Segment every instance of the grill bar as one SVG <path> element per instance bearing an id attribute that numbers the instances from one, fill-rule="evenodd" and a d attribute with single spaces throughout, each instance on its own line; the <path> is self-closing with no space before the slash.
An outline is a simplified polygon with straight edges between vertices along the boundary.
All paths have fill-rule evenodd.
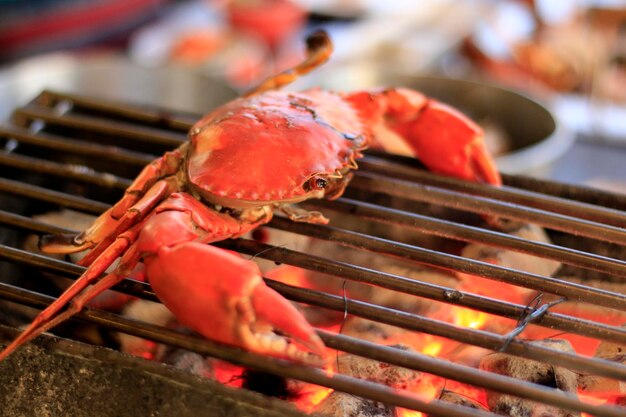
<path id="1" fill-rule="evenodd" d="M 57 92 L 47 90 L 42 92 L 36 100 L 36 102 L 46 107 L 56 107 L 61 103 L 66 103 L 73 108 L 78 109 L 86 109 L 126 119 L 132 119 L 140 123 L 176 130 L 186 134 L 191 126 L 199 117 L 198 115 L 185 115 L 181 112 L 174 113 L 167 110 L 154 107 L 152 108 L 123 103 L 114 103 L 106 102 L 96 99 Z"/>
<path id="2" fill-rule="evenodd" d="M 541 361 L 548 360 L 552 363 L 581 371 L 592 372 L 611 378 L 626 380 L 626 366 L 603 360 L 579 356 L 532 345 L 518 341 L 509 341 L 506 337 L 482 331 L 463 328 L 417 315 L 344 298 L 317 291 L 295 287 L 272 280 L 266 280 L 268 285 L 289 299 L 330 309 L 343 312 L 410 330 L 422 332 L 497 351 L 508 343 L 507 353 Z M 50 270 L 78 275 L 85 269 L 78 266 L 0 245 L 0 258 L 26 263 Z M 145 296 L 141 293 L 147 284 L 132 281 L 134 291 L 141 289 L 139 293 L 133 291 L 132 295 Z M 154 300 L 154 296 L 151 292 L 147 295 Z M 125 287 L 124 292 L 130 288 Z"/>
<path id="3" fill-rule="evenodd" d="M 458 192 L 401 180 L 392 180 L 380 175 L 363 172 L 357 172 L 351 185 L 357 188 L 371 192 L 379 192 L 388 193 L 410 200 L 419 201 L 472 212 L 484 215 L 490 215 L 504 217 L 520 221 L 534 223 L 551 229 L 563 231 L 575 235 L 604 240 L 626 246 L 626 230 L 620 227 L 612 226 L 537 209 L 476 196 L 472 196 Z"/>
<path id="4" fill-rule="evenodd" d="M 255 355 L 214 344 L 209 341 L 185 335 L 179 332 L 94 309 L 87 309 L 76 316 L 78 318 L 137 336 L 179 347 L 249 367 L 355 394 L 378 400 L 390 404 L 445 416 L 450 414 L 437 414 L 441 412 L 471 411 L 466 408 L 452 408 L 447 404 L 437 401 L 426 403 L 404 395 L 388 396 L 389 392 L 398 392 L 377 384 L 368 383 L 364 385 L 351 383 L 353 378 L 339 374 L 329 377 L 321 371 Z M 614 417 L 623 415 L 618 408 L 587 404 L 559 391 L 495 374 L 481 372 L 472 368 L 453 364 L 424 355 L 407 352 L 359 340 L 351 337 L 319 331 L 320 335 L 328 346 L 351 353 L 420 371 L 437 374 L 443 376 L 451 375 L 458 380 L 494 390 L 544 402 L 567 409 L 590 412 L 598 416 Z M 0 294 L 3 298 L 40 308 L 49 304 L 53 298 L 5 284 L 0 284 Z M 476 412 L 476 414 L 453 414 L 473 416 L 496 416 L 490 413 Z M 429 412 L 427 406 L 434 406 Z"/>
<path id="5" fill-rule="evenodd" d="M 502 302 L 441 286 L 422 282 L 350 264 L 244 239 L 233 241 L 218 242 L 218 246 L 247 254 L 269 259 L 280 263 L 284 263 L 333 275 L 337 277 L 375 285 L 392 290 L 493 314 L 512 319 L 518 319 L 526 310 L 525 306 Z M 626 329 L 601 324 L 548 311 L 534 323 L 549 328 L 614 342 L 626 344 Z M 77 277 L 84 271 L 82 267 L 0 245 L 0 256 L 15 262 L 28 264 L 36 262 L 37 266 L 51 272 L 68 272 Z M 21 216 L 6 212 L 0 210 L 0 224 L 14 226 L 38 233 L 73 233 L 73 230 L 52 226 Z M 146 287 L 139 292 L 131 294 L 142 298 L 146 297 Z M 148 296 L 154 300 L 154 295 L 150 290 Z"/>
<path id="6" fill-rule="evenodd" d="M 52 234 L 71 233 L 75 231 L 68 229 L 33 220 L 32 218 L 9 212 L 0 209 L 0 224 L 11 226 L 26 230 L 32 233 Z"/>
<path id="7" fill-rule="evenodd" d="M 477 411 L 435 400 L 422 400 L 416 395 L 394 389 L 381 385 L 340 374 L 336 374 L 330 377 L 323 371 L 318 369 L 294 364 L 276 359 L 254 355 L 240 350 L 212 343 L 207 340 L 185 335 L 176 331 L 126 318 L 99 310 L 87 309 L 76 317 L 115 330 L 196 352 L 243 366 L 268 372 L 288 378 L 293 378 L 310 383 L 348 392 L 378 401 L 424 412 L 443 417 L 451 415 L 466 417 L 498 417 L 492 413 Z M 6 299 L 39 308 L 43 308 L 51 303 L 54 299 L 44 295 L 25 290 L 6 284 L 0 284 L 0 295 Z M 614 414 L 607 414 L 608 417 L 614 417 Z"/>
<path id="8" fill-rule="evenodd" d="M 516 320 L 527 310 L 526 306 L 517 305 L 513 303 L 504 302 L 441 286 L 398 276 L 343 262 L 331 260 L 327 258 L 310 255 L 280 247 L 272 246 L 249 240 L 239 239 L 235 241 L 220 242 L 215 245 L 243 253 L 332 275 L 338 277 L 379 286 L 384 288 L 459 306 L 465 307 Z M 626 329 L 594 322 L 548 311 L 538 320 L 534 324 L 562 331 L 569 332 L 618 343 L 626 343 Z"/>
<path id="9" fill-rule="evenodd" d="M 602 290 L 582 285 L 511 269 L 479 261 L 471 260 L 458 256 L 391 241 L 373 236 L 332 227 L 292 222 L 286 219 L 275 217 L 269 225 L 278 229 L 336 242 L 343 245 L 396 256 L 411 260 L 431 266 L 479 276 L 565 297 L 619 310 L 626 311 L 626 295 Z"/>
<path id="10" fill-rule="evenodd" d="M 344 244 L 399 256 L 429 265 L 490 278 L 525 287 L 595 304 L 626 311 L 626 296 L 555 279 L 508 269 L 478 261 L 469 260 L 456 256 L 373 237 L 358 233 L 324 226 L 315 226 L 292 222 L 279 218 L 274 218 L 271 225 L 279 229 L 321 238 Z M 57 203 L 72 208 L 98 214 L 106 210 L 108 205 L 80 197 L 76 197 L 15 181 L 0 178 L 0 191 L 10 192 L 27 197 Z"/>
<path id="11" fill-rule="evenodd" d="M 15 111 L 13 117 L 18 125 L 27 125 L 33 121 L 42 121 L 51 126 L 58 126 L 75 129 L 86 130 L 92 132 L 110 135 L 135 141 L 147 143 L 153 145 L 157 144 L 174 148 L 184 142 L 187 138 L 185 134 L 173 132 L 165 132 L 160 129 L 132 124 L 118 121 L 114 123 L 108 121 L 104 121 L 100 118 L 96 117 L 80 115 L 60 115 L 49 109 L 38 107 L 36 109 L 22 108 Z"/>
<path id="12" fill-rule="evenodd" d="M 109 206 L 108 204 L 69 194 L 56 191 L 25 183 L 4 178 L 0 178 L 0 191 L 14 195 L 25 197 L 30 199 L 52 203 L 69 208 L 86 212 L 92 214 L 99 214 L 105 211 Z"/>
<path id="13" fill-rule="evenodd" d="M 331 202 L 326 200 L 307 200 L 306 205 L 360 216 L 374 222 L 408 226 L 417 230 L 445 238 L 455 239 L 475 243 L 486 244 L 525 253 L 544 258 L 556 260 L 575 266 L 619 276 L 626 277 L 626 262 L 590 253 L 540 242 L 531 241 L 512 235 L 471 226 L 456 223 L 427 216 L 391 209 L 361 201 L 345 198 L 340 198 Z"/>
<path id="14" fill-rule="evenodd" d="M 320 306 L 364 318 L 414 331 L 421 332 L 443 337 L 460 342 L 497 351 L 508 344 L 506 352 L 515 355 L 539 361 L 548 361 L 553 364 L 581 371 L 594 373 L 600 375 L 621 380 L 626 380 L 626 365 L 595 358 L 590 358 L 533 345 L 517 340 L 511 341 L 505 337 L 484 331 L 460 327 L 436 320 L 398 310 L 377 306 L 364 302 L 345 298 L 317 291 L 294 287 L 275 281 L 268 281 L 268 285 L 290 300 Z"/>
<path id="15" fill-rule="evenodd" d="M 584 403 L 558 390 L 548 389 L 542 386 L 520 381 L 516 379 L 492 373 L 485 373 L 470 367 L 462 366 L 449 362 L 432 358 L 426 355 L 406 353 L 398 355 L 396 349 L 380 345 L 339 334 L 331 334 L 324 331 L 319 331 L 323 341 L 330 347 L 354 354 L 368 357 L 372 359 L 429 373 L 492 390 L 550 404 L 567 410 L 588 412 L 598 416 L 603 414 L 624 413 L 618 409 Z"/>
<path id="16" fill-rule="evenodd" d="M 111 162 L 131 164 L 141 168 L 156 158 L 156 156 L 112 146 L 107 146 L 79 140 L 75 140 L 62 137 L 41 132 L 34 133 L 29 130 L 12 126 L 0 125 L 0 137 L 7 139 L 13 139 L 26 144 L 38 146 L 46 149 L 84 156 L 102 158 Z"/>
<path id="17" fill-rule="evenodd" d="M 9 155 L 0 153 L 0 166 L 25 170 L 42 174 L 53 175 L 70 180 L 76 180 L 90 184 L 106 187 L 111 187 L 125 190 L 132 182 L 128 180 L 108 173 L 98 173 L 84 166 L 54 163 L 46 160 L 18 155 Z"/>
<path id="18" fill-rule="evenodd" d="M 453 178 L 438 176 L 427 171 L 415 168 L 415 161 L 409 158 L 367 155 L 359 161 L 361 169 L 375 174 L 389 176 L 400 179 L 408 180 L 470 194 L 553 212 L 620 227 L 626 227 L 626 215 L 622 210 L 618 210 L 574 200 L 522 189 L 521 187 L 530 182 L 537 190 L 543 181 L 535 179 L 527 179 L 523 182 L 515 177 L 504 175 L 503 179 L 505 183 L 517 183 L 517 188 L 509 187 L 505 185 L 501 187 L 485 187 L 481 184 L 471 183 Z M 585 194 L 597 194 L 596 200 L 601 200 L 604 193 L 599 190 L 584 189 Z M 609 199 L 620 199 L 620 207 L 626 207 L 626 199 L 610 194 Z M 574 190 L 575 186 L 563 186 L 558 189 L 559 194 Z M 547 188 L 555 188 L 555 184 L 543 185 Z M 580 195 L 582 192 L 571 192 L 575 195 Z"/>

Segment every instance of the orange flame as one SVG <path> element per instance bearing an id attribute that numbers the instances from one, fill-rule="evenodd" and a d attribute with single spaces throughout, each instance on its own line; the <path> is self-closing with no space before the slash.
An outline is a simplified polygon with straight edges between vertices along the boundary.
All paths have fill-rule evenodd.
<path id="1" fill-rule="evenodd" d="M 441 351 L 443 347 L 443 343 L 439 341 L 435 341 L 425 344 L 424 346 L 421 350 L 421 353 L 426 354 L 424 355 L 434 356 L 436 357 Z"/>
<path id="2" fill-rule="evenodd" d="M 453 311 L 454 323 L 459 326 L 475 329 L 482 329 L 487 322 L 489 316 L 486 313 L 468 309 L 459 307 L 453 307 Z"/>
<path id="3" fill-rule="evenodd" d="M 421 412 L 405 409 L 399 408 L 397 409 L 398 413 L 398 417 L 424 417 L 425 415 Z"/>

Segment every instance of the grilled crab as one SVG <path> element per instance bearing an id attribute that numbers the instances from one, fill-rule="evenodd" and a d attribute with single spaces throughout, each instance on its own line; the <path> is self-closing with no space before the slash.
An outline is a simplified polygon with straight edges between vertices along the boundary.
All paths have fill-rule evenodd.
<path id="1" fill-rule="evenodd" d="M 466 179 L 500 185 L 500 177 L 483 143 L 480 128 L 458 112 L 415 91 L 399 88 L 350 93 L 337 93 L 316 89 L 295 93 L 284 92 L 277 89 L 327 61 L 333 46 L 324 32 L 318 32 L 308 37 L 308 57 L 294 68 L 271 77 L 250 93 L 219 108 L 198 121 L 189 132 L 189 141 L 145 167 L 119 201 L 97 219 L 91 227 L 76 236 L 56 235 L 43 237 L 39 246 L 48 253 L 69 253 L 92 249 L 79 263 L 87 268 L 84 274 L 26 328 L 0 355 L 0 361 L 21 345 L 81 310 L 90 300 L 131 274 L 141 264 L 146 278 L 159 298 L 181 322 L 207 338 L 262 354 L 309 362 L 323 355 L 324 345 L 314 330 L 294 306 L 265 284 L 257 265 L 231 252 L 207 244 L 238 237 L 270 221 L 276 208 L 295 221 L 325 224 L 328 220 L 320 213 L 305 211 L 294 204 L 312 198 L 336 198 L 341 195 L 363 150 L 372 143 L 386 145 L 380 138 L 392 136 L 405 142 L 431 171 Z M 119 257 L 120 262 L 113 272 L 101 276 Z"/>

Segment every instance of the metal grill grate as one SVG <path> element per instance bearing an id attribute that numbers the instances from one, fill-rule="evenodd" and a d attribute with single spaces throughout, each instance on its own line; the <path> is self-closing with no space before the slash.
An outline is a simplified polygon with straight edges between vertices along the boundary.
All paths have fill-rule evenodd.
<path id="1" fill-rule="evenodd" d="M 331 215 L 335 212 L 361 223 L 393 225 L 457 242 L 474 242 L 556 260 L 577 271 L 616 281 L 626 277 L 626 226 L 626 197 L 595 190 L 522 177 L 504 176 L 506 186 L 496 189 L 433 175 L 414 166 L 416 161 L 372 153 L 363 158 L 345 197 L 335 201 L 308 201 L 306 207 L 319 208 L 332 218 L 329 226 L 308 225 L 275 218 L 268 227 L 331 242 L 362 251 L 397 257 L 438 268 L 467 273 L 619 311 L 626 311 L 626 295 L 460 257 L 455 254 L 407 244 L 342 226 L 342 221 L 334 222 Z M 43 234 L 71 231 L 34 220 L 32 206 L 52 208 L 66 207 L 94 215 L 103 212 L 118 198 L 141 168 L 164 151 L 179 146 L 196 117 L 142 107 L 135 107 L 46 91 L 28 106 L 16 110 L 10 125 L 0 126 L 0 140 L 6 152 L 0 153 L 0 194 L 8 203 L 0 209 L 0 229 L 23 235 L 28 233 Z M 318 291 L 292 286 L 268 279 L 267 283 L 288 299 L 496 351 L 506 346 L 506 353 L 626 382 L 626 366 L 615 362 L 554 350 L 486 331 L 464 328 L 442 321 Z M 294 378 L 379 401 L 440 416 L 485 416 L 494 414 L 461 407 L 436 400 L 428 401 L 404 392 L 337 373 L 331 376 L 322 371 L 256 356 L 167 329 L 91 308 L 78 316 L 96 324 L 290 378 Z M 370 267 L 243 239 L 217 243 L 222 247 L 284 263 L 432 300 L 516 320 L 527 311 L 527 307 L 383 272 Z M 318 330 L 328 347 L 570 410 L 583 411 L 598 416 L 624 416 L 625 408 L 591 404 L 561 391 L 420 354 L 395 349 L 351 337 Z M 421 207 L 425 203 L 458 211 L 539 224 L 556 236 L 575 237 L 557 245 L 530 241 L 484 227 L 371 203 L 382 194 Z M 626 344 L 626 329 L 548 311 L 535 320 L 534 325 L 596 339 Z M 0 258 L 9 264 L 25 265 L 65 277 L 76 278 L 84 268 L 24 250 L 9 242 L 0 246 Z M 0 298 L 39 308 L 51 303 L 52 297 L 0 282 Z M 149 300 L 157 300 L 147 284 L 126 280 L 114 289 Z M 577 242 L 588 242 L 599 253 L 577 246 Z"/>

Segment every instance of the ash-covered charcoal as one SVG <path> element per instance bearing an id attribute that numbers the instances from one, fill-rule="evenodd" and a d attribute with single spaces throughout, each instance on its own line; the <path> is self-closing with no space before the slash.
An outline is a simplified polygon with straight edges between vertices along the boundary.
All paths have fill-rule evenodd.
<path id="1" fill-rule="evenodd" d="M 192 374 L 212 379 L 214 379 L 215 375 L 214 368 L 212 364 L 212 360 L 204 357 L 200 354 L 182 349 L 169 347 L 166 352 L 160 354 L 159 361 L 172 366 L 180 370 L 188 372 Z"/>
<path id="2" fill-rule="evenodd" d="M 462 251 L 462 256 L 472 259 L 490 263 L 509 268 L 545 276 L 552 276 L 561 266 L 560 262 L 509 250 L 478 244 L 469 244 Z M 505 283 L 500 283 L 484 278 L 458 272 L 459 276 L 463 282 L 463 288 L 468 288 L 471 292 L 499 299 L 503 299 L 505 293 L 507 301 L 524 304 L 535 291 Z M 546 243 L 550 243 L 550 239 L 542 228 L 532 224 L 525 224 L 509 234 L 528 240 Z"/>
<path id="3" fill-rule="evenodd" d="M 579 389 L 586 394 L 590 394 L 599 398 L 612 398 L 616 397 L 626 399 L 626 382 L 620 381 L 614 379 L 596 375 L 580 375 L 579 380 Z M 619 354 L 610 357 L 602 358 L 610 361 L 626 365 L 626 354 Z"/>
<path id="4" fill-rule="evenodd" d="M 506 399 L 502 399 L 495 407 L 491 408 L 491 411 L 498 414 L 510 417 L 578 417 L 582 415 L 577 412 L 569 412 L 559 408 L 547 405 L 526 400 L 520 400 L 513 397 L 507 396 Z"/>
<path id="5" fill-rule="evenodd" d="M 323 401 L 319 405 L 315 412 L 317 414 L 329 417 L 396 417 L 395 408 L 385 404 L 338 391 L 334 391 Z"/>
<path id="6" fill-rule="evenodd" d="M 400 292 L 388 290 L 381 288 L 369 286 L 370 292 L 366 296 L 365 301 L 372 303 L 413 313 L 426 315 L 432 314 L 438 309 L 442 307 L 442 303 L 436 303 L 431 300 Z M 443 286 L 449 288 L 456 289 L 459 284 L 459 279 L 455 276 L 442 271 L 415 265 L 407 266 L 395 263 L 385 263 L 378 268 L 383 272 L 408 278 L 419 282 L 423 282 Z"/>
<path id="7" fill-rule="evenodd" d="M 423 373 L 414 370 L 350 354 L 343 354 L 338 357 L 338 371 L 344 374 L 382 384 L 399 389 L 407 389 L 417 384 Z M 400 345 L 392 345 L 391 347 L 401 350 L 412 350 L 408 346 Z"/>
<path id="8" fill-rule="evenodd" d="M 126 305 L 122 312 L 125 316 L 142 321 L 157 325 L 164 326 L 170 325 L 174 322 L 174 318 L 171 312 L 163 304 L 145 300 L 135 299 Z M 123 352 L 146 358 L 155 358 L 158 347 L 154 342 L 124 333 L 117 333 L 117 337 L 120 345 L 120 350 Z"/>
<path id="9" fill-rule="evenodd" d="M 123 333 L 117 333 L 117 337 L 120 344 L 120 350 L 126 353 L 164 363 L 173 366 L 178 369 L 200 376 L 213 379 L 215 375 L 213 364 L 215 360 L 187 350 L 167 345 L 158 344 L 152 341 Z M 169 310 L 162 304 L 149 301 L 136 299 L 127 304 L 122 313 L 128 317 L 153 324 L 177 329 L 181 331 L 191 333 L 188 329 L 179 324 Z"/>
<path id="10" fill-rule="evenodd" d="M 476 400 L 467 396 L 448 390 L 444 389 L 438 399 L 441 401 L 446 402 L 465 407 L 478 410 L 487 411 L 487 408 Z"/>
<path id="11" fill-rule="evenodd" d="M 626 259 L 626 245 L 622 245 L 608 242 L 597 239 L 586 238 L 572 234 L 558 232 L 551 230 L 550 235 L 555 244 L 585 252 L 593 253 L 604 257 L 623 260 Z M 587 285 L 595 286 L 602 283 L 606 284 L 611 282 L 623 285 L 623 278 L 617 275 L 611 274 L 580 268 L 573 265 L 564 264 L 555 276 L 560 277 L 577 277 L 583 283 Z M 619 209 L 624 210 L 623 206 Z"/>
<path id="12" fill-rule="evenodd" d="M 599 398 L 607 399 L 612 403 L 620 404 L 621 403 L 626 403 L 626 382 L 613 379 L 597 375 L 581 374 L 579 377 L 579 389 L 586 394 L 589 394 Z M 595 352 L 595 357 L 622 364 L 626 364 L 626 345 L 602 341 Z M 626 325 L 621 326 L 626 328 Z"/>
<path id="13" fill-rule="evenodd" d="M 626 355 L 626 344 L 616 343 L 606 341 L 602 341 L 599 345 L 594 356 L 600 358 L 608 359 L 620 355 Z M 626 328 L 626 324 L 622 324 L 621 327 Z"/>
<path id="14" fill-rule="evenodd" d="M 484 357 L 480 364 L 480 369 L 557 389 L 570 393 L 575 394 L 578 387 L 577 375 L 572 371 L 546 363 L 531 360 L 502 353 L 493 353 Z M 492 391 L 487 391 L 487 400 L 491 411 L 512 417 L 521 416 L 525 417 L 532 416 L 574 417 L 581 414 L 557 409 L 552 407 L 541 405 L 528 400 Z M 547 339 L 543 340 L 527 341 L 532 344 L 561 351 L 574 353 L 574 351 L 569 341 L 561 339 Z"/>

